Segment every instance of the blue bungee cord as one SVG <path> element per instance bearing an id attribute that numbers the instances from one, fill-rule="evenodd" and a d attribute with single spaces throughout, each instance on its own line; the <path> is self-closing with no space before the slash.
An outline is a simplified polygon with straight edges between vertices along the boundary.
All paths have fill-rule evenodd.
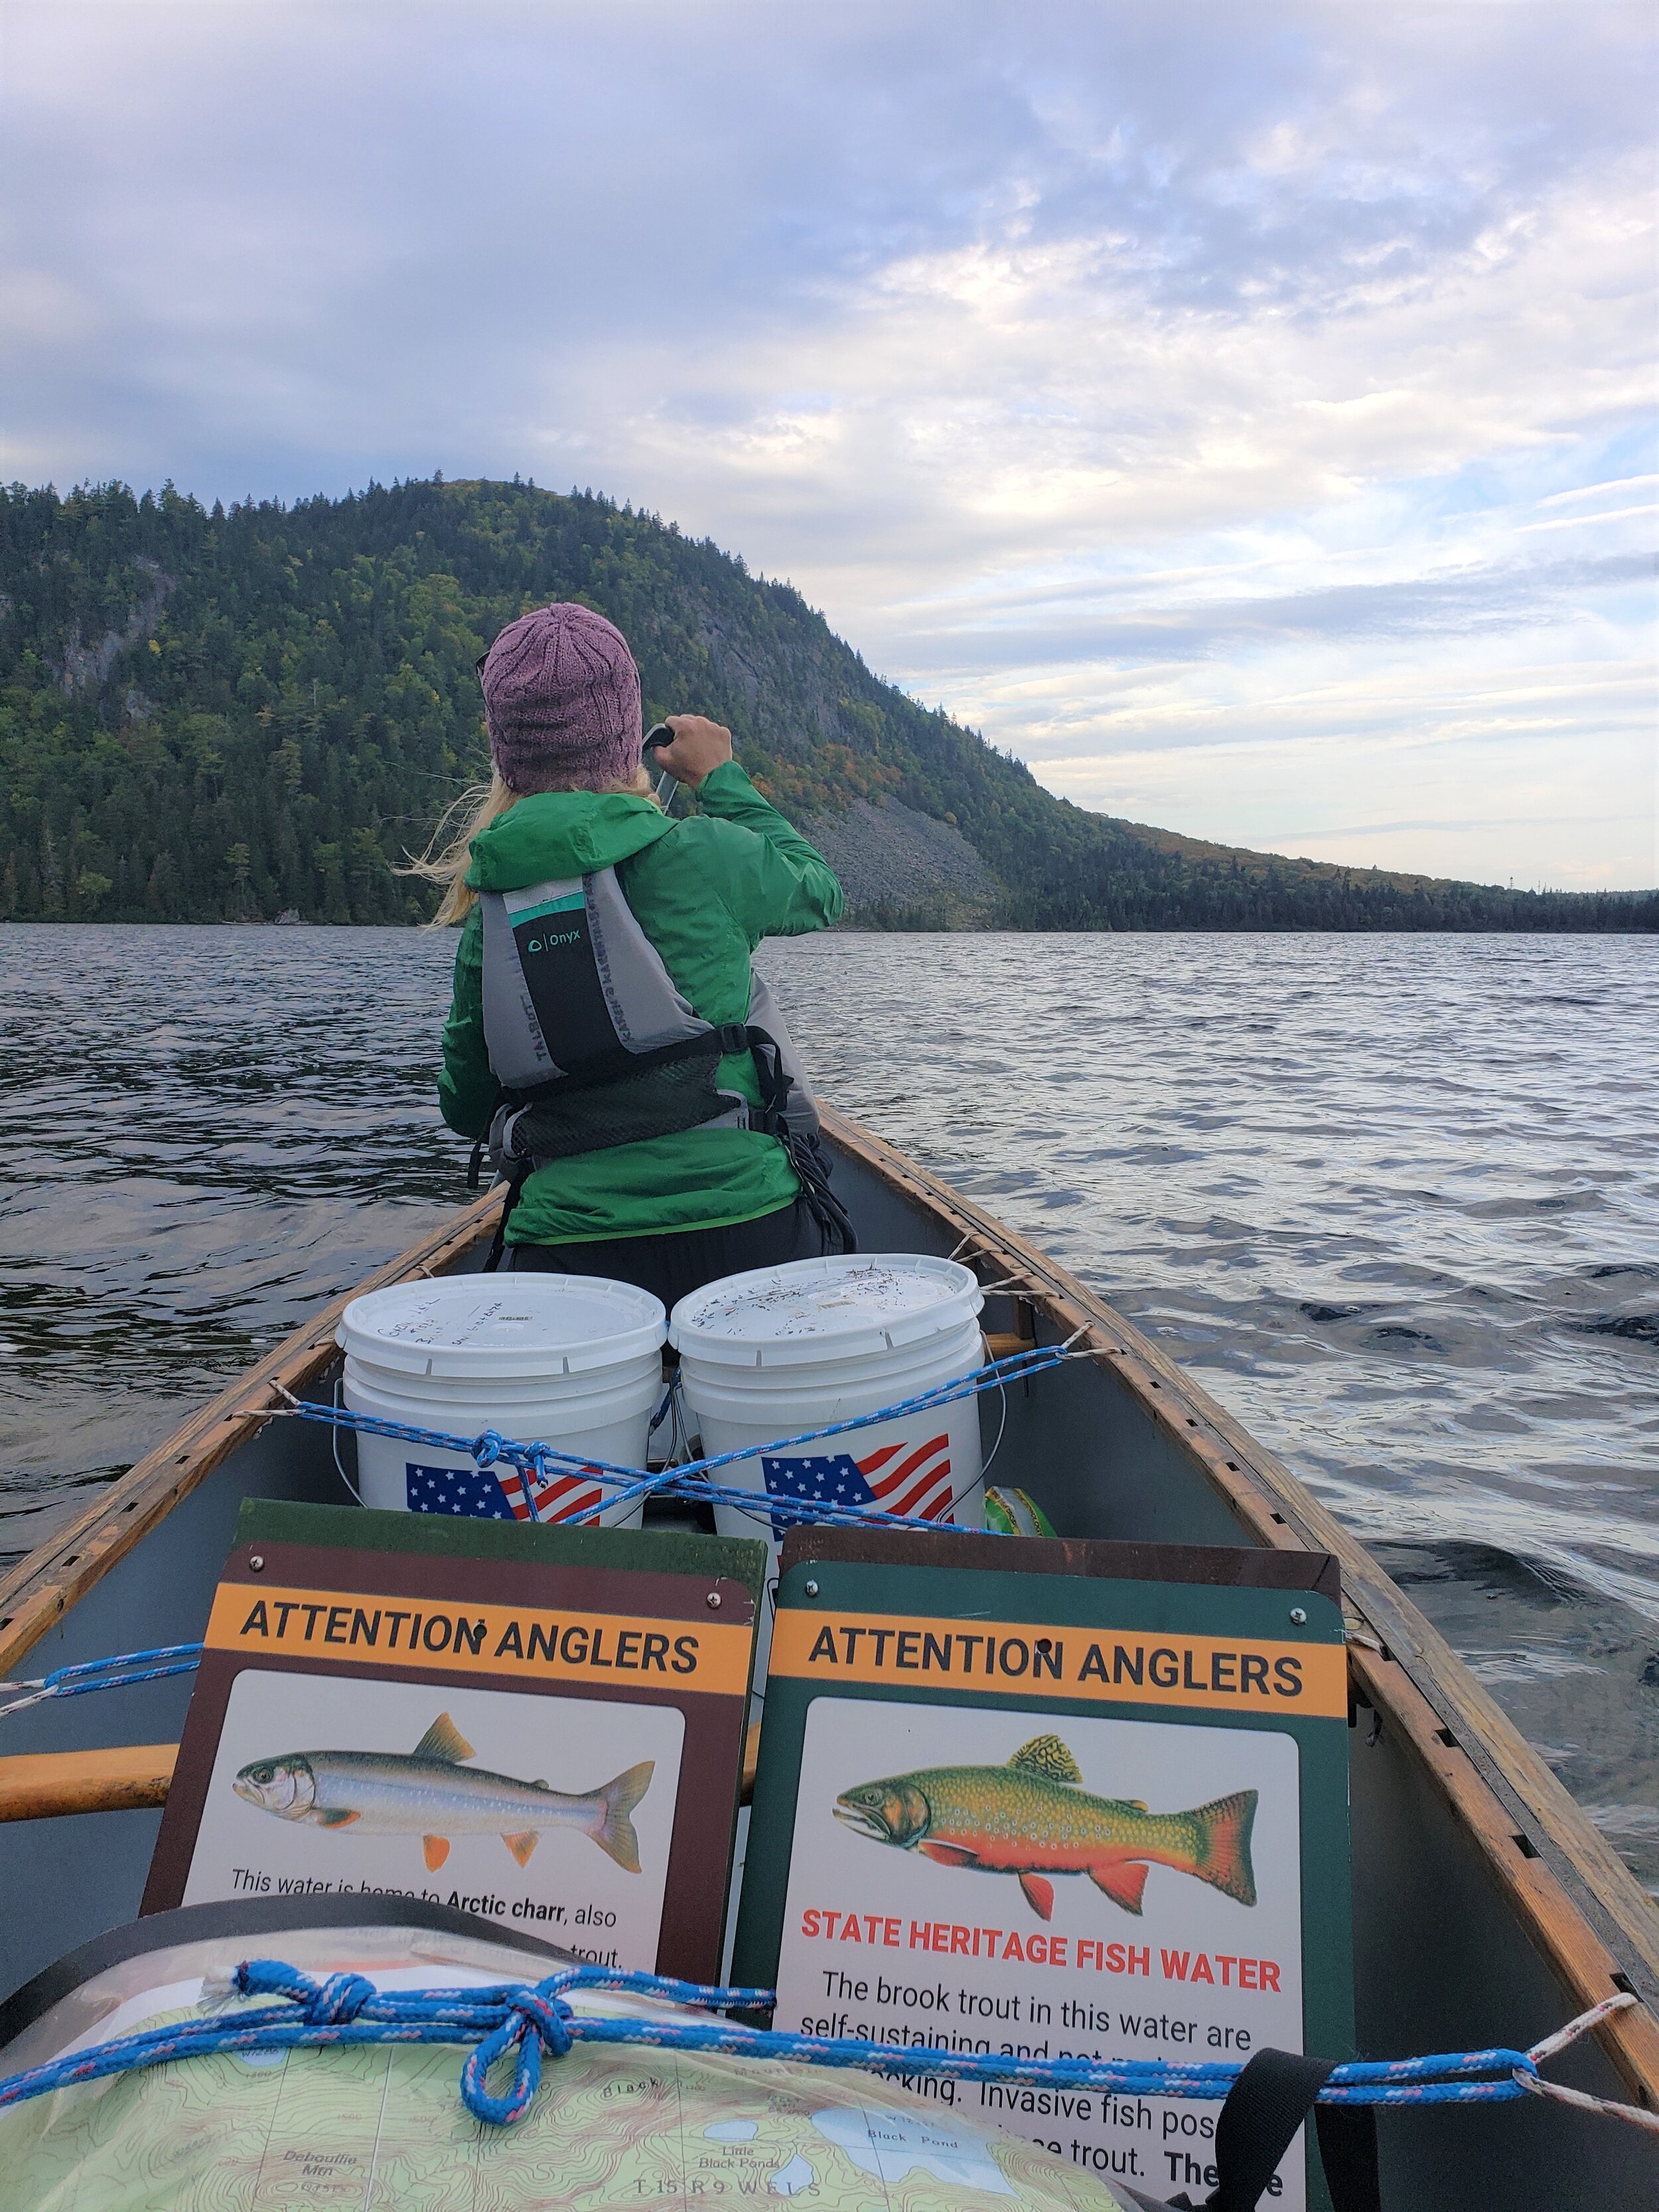
<path id="1" fill-rule="evenodd" d="M 677 1496 L 795 1522 L 874 1526 L 925 1531 L 939 1524 L 877 1508 L 760 1492 L 707 1481 L 707 1473 L 762 1454 L 775 1453 L 998 1389 L 1078 1356 L 1066 1343 L 1004 1357 L 955 1382 L 884 1408 L 795 1437 L 678 1465 L 642 1478 L 639 1469 L 583 1460 L 538 1442 L 520 1443 L 490 1429 L 471 1437 L 384 1420 L 332 1405 L 290 1398 L 288 1407 L 255 1409 L 270 1419 L 287 1415 L 469 1456 L 482 1472 L 502 1463 L 520 1468 L 532 1501 L 562 1470 L 580 1474 L 617 1493 L 599 1504 L 558 1516 L 558 1526 L 590 1524 L 600 1513 L 652 1495 Z M 60 1668 L 38 1678 L 0 1683 L 0 1720 L 46 1700 L 149 1681 L 191 1672 L 198 1665 L 203 1646 L 197 1642 L 128 1653 Z M 669 1408 L 672 1388 L 653 1420 L 655 1426 Z"/>
<path id="2" fill-rule="evenodd" d="M 0 1693 L 11 1700 L 0 1707 L 0 1720 L 49 1698 L 65 1698 L 94 1691 L 159 1680 L 194 1671 L 204 1647 L 198 1642 L 152 1649 L 67 1665 L 38 1678 L 0 1682 Z"/>
<path id="3" fill-rule="evenodd" d="M 1159 2060 L 1030 2059 L 757 2029 L 738 2023 L 578 2017 L 564 1998 L 574 1988 L 610 1988 L 702 2008 L 769 2009 L 774 1992 L 692 1984 L 653 1975 L 585 1966 L 562 1970 L 538 1984 L 382 1993 L 362 1975 L 337 1974 L 320 1983 L 281 1961 L 245 1961 L 232 1979 L 235 1995 L 276 2001 L 132 2034 L 0 2081 L 0 2109 L 73 2084 L 197 2055 L 351 2044 L 471 2043 L 460 2081 L 463 2102 L 480 2122 L 505 2126 L 522 2118 L 538 2087 L 543 2050 L 561 2057 L 578 2041 L 636 2043 L 746 2057 L 1131 2094 L 1224 2100 L 1243 2068 L 1242 2062 L 1182 2063 Z M 1067 1342 L 994 1361 L 952 1384 L 817 1431 L 664 1469 L 654 1476 L 484 1432 L 471 1439 L 297 1400 L 269 1410 L 468 1455 L 481 1470 L 505 1462 L 520 1469 L 532 1497 L 565 1468 L 617 1491 L 611 1507 L 650 1494 L 681 1495 L 793 1520 L 927 1528 L 935 1524 L 875 1509 L 759 1493 L 708 1481 L 709 1472 L 765 1452 L 780 1452 L 1024 1380 L 1077 1356 Z M 1551 2097 L 1659 2132 L 1659 2117 L 1546 2081 L 1539 2063 L 1637 1999 L 1624 1993 L 1603 2002 L 1528 2051 L 1501 2049 L 1337 2066 L 1318 2101 L 1341 2106 L 1503 2102 L 1530 2094 Z M 0 1694 L 16 1692 L 0 1717 L 47 1699 L 191 1672 L 204 1648 L 197 1644 L 167 1646 L 70 1665 L 36 1679 L 0 1684 Z M 504 2097 L 489 2090 L 489 2070 L 513 2053 L 514 2086 Z M 591 1520 L 599 1507 L 561 1516 L 568 1526 Z"/>
<path id="4" fill-rule="evenodd" d="M 471 1438 L 349 1411 L 337 1406 L 290 1397 L 289 1406 L 270 1411 L 471 1457 L 482 1472 L 504 1463 L 520 1470 L 532 1501 L 559 1476 L 580 1476 L 616 1493 L 599 1503 L 557 1516 L 560 1526 L 576 1526 L 650 1496 L 672 1496 L 798 1522 L 886 1526 L 914 1530 L 929 1524 L 872 1506 L 846 1505 L 826 1500 L 779 1497 L 709 1481 L 710 1473 L 760 1455 L 778 1454 L 913 1413 L 926 1413 L 1050 1370 L 1072 1358 L 1092 1356 L 1073 1351 L 1069 1338 L 1064 1343 L 1006 1355 L 963 1377 L 874 1411 L 764 1444 L 751 1445 L 668 1468 L 642 1477 L 639 1469 L 562 1452 L 542 1443 L 521 1443 L 489 1429 Z"/>
<path id="5" fill-rule="evenodd" d="M 538 1984 L 382 1992 L 364 1975 L 345 1972 L 319 1980 L 278 1960 L 243 1961 L 231 1977 L 228 1994 L 263 2002 L 139 2032 L 64 2056 L 0 2081 L 0 2109 L 85 2082 L 192 2057 L 366 2044 L 447 2044 L 473 2046 L 460 2072 L 460 2094 L 468 2112 L 485 2125 L 512 2126 L 526 2113 L 540 2084 L 543 2054 L 562 2058 L 576 2043 L 635 2045 L 746 2058 L 1140 2096 L 1223 2100 L 1243 2069 L 1243 2062 L 1184 2063 L 1152 2059 L 1031 2058 L 757 2029 L 735 2021 L 578 2014 L 567 1999 L 577 1989 L 608 1989 L 703 2010 L 769 2008 L 773 1990 L 696 1984 L 641 1972 L 580 1965 L 558 1970 Z M 1352 2061 L 1334 2068 L 1317 2101 L 1346 2106 L 1499 2103 L 1541 2094 L 1659 2131 L 1659 2116 L 1574 2091 L 1542 2077 L 1540 2062 L 1636 1999 L 1621 1992 L 1527 2051 L 1501 2048 L 1385 2062 Z M 489 2088 L 491 2069 L 510 2058 L 514 2078 L 505 2094 Z"/>

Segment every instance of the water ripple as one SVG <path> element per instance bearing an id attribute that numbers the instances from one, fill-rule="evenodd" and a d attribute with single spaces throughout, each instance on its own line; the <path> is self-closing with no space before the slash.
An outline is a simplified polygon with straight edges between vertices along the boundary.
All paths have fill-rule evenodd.
<path id="1" fill-rule="evenodd" d="M 1631 1803 L 1659 1804 L 1659 1158 L 1653 1139 L 1651 1070 L 1659 1063 L 1659 969 L 1643 939 L 1168 936 L 837 939 L 773 945 L 763 960 L 830 1095 L 1029 1233 L 1160 1340 L 1378 1552 L 1644 1875 L 1659 1887 L 1659 1819 L 1632 1820 Z"/>
<path id="2" fill-rule="evenodd" d="M 1651 1885 L 1659 1881 L 1659 1159 L 1652 1137 L 1651 1070 L 1659 1061 L 1659 969 L 1643 939 L 1138 936 L 1092 938 L 836 936 L 769 945 L 762 956 L 823 1088 L 839 1103 L 1029 1233 L 1157 1336 L 1378 1552 Z M 431 1097 L 453 940 L 396 930 L 9 927 L 0 933 L 0 1534 L 27 1548 L 316 1303 L 346 1287 L 460 1200 L 465 1146 L 441 1127 Z"/>

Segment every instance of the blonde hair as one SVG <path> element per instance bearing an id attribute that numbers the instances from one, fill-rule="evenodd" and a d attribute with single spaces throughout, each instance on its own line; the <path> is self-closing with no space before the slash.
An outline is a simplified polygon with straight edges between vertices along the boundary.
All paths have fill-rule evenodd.
<path id="1" fill-rule="evenodd" d="M 527 794 L 514 792 L 496 770 L 489 784 L 467 787 L 445 808 L 422 854 L 407 855 L 408 865 L 394 872 L 443 886 L 443 895 L 428 927 L 445 928 L 465 921 L 476 901 L 476 892 L 465 880 L 473 841 Z M 583 787 L 601 794 L 623 793 L 656 800 L 649 774 L 642 764 L 630 781 Z"/>

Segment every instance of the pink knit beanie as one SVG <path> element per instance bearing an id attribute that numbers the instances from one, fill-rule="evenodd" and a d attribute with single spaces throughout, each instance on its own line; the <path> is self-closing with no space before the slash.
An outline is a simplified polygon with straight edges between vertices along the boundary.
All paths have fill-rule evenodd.
<path id="1" fill-rule="evenodd" d="M 501 630 L 483 660 L 481 673 L 488 729 L 495 763 L 507 786 L 520 793 L 626 784 L 639 768 L 642 738 L 640 681 L 635 664 L 620 632 L 603 617 L 580 604 L 560 603 L 530 611 Z"/>

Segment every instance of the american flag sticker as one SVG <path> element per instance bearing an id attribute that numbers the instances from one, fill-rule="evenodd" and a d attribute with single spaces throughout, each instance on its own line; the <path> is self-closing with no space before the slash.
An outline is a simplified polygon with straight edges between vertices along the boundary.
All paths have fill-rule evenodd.
<path id="1" fill-rule="evenodd" d="M 556 1523 L 604 1502 L 603 1487 L 580 1474 L 556 1476 L 544 1487 L 532 1491 L 520 1470 L 507 1462 L 484 1471 L 473 1467 L 439 1467 L 405 1462 L 405 1495 L 409 1511 Z"/>
<path id="2" fill-rule="evenodd" d="M 905 1438 L 883 1446 L 857 1461 L 848 1452 L 827 1455 L 761 1455 L 766 1491 L 771 1497 L 848 1507 L 873 1506 L 885 1512 L 936 1522 L 949 1520 L 954 1496 L 948 1434 L 941 1433 L 918 1445 Z M 781 1537 L 793 1521 L 773 1516 L 774 1534 Z"/>

